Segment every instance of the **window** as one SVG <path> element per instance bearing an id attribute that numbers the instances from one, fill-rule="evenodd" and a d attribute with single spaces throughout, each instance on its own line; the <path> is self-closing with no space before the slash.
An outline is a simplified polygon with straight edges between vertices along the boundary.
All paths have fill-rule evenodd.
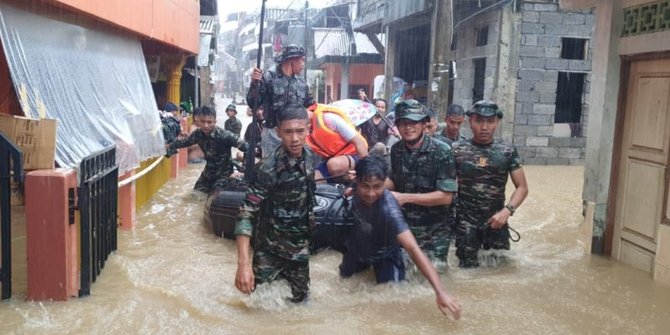
<path id="1" fill-rule="evenodd" d="M 476 30 L 477 36 L 476 42 L 476 46 L 483 46 L 488 44 L 488 36 L 489 30 L 488 26 L 486 26 Z"/>
<path id="2" fill-rule="evenodd" d="M 473 97 L 473 103 L 480 100 L 484 99 L 484 88 L 485 76 L 486 62 L 486 58 L 479 58 L 473 59 L 474 69 L 474 74 Z"/>
<path id="3" fill-rule="evenodd" d="M 582 106 L 583 92 L 585 80 L 585 73 L 564 72 L 559 72 L 558 79 L 556 101 L 555 118 L 554 123 L 564 123 L 577 124 L 581 123 Z"/>
<path id="4" fill-rule="evenodd" d="M 587 55 L 587 39 L 573 38 L 562 38 L 561 58 L 566 59 L 585 60 Z"/>

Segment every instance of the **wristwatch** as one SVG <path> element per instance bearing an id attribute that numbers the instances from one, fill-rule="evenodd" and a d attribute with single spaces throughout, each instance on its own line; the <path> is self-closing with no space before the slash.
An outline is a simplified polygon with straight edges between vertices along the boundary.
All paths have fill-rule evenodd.
<path id="1" fill-rule="evenodd" d="M 506 204 L 504 208 L 508 209 L 510 212 L 510 216 L 513 216 L 515 212 L 515 210 L 516 210 L 514 206 L 510 204 Z"/>

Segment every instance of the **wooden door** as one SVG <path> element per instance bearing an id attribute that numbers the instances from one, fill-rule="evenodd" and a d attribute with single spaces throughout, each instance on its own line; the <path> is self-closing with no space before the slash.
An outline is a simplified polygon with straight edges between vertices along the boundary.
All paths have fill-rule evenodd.
<path id="1" fill-rule="evenodd" d="M 669 59 L 645 60 L 631 62 L 627 90 L 622 138 L 617 191 L 612 256 L 620 261 L 645 271 L 651 272 L 653 268 L 659 225 L 670 216 L 669 209 L 665 202 L 668 185 L 668 161 L 670 146 L 670 58 Z"/>

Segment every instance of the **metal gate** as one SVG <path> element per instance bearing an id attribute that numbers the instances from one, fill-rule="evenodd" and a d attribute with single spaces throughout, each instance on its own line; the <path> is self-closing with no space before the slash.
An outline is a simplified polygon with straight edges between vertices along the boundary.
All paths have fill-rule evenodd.
<path id="1" fill-rule="evenodd" d="M 1 249 L 0 251 L 2 255 L 0 271 L 0 280 L 2 287 L 2 292 L 1 296 L 2 300 L 10 299 L 12 290 L 11 279 L 12 275 L 11 256 L 11 211 L 10 180 L 11 176 L 10 171 L 13 167 L 13 180 L 18 183 L 23 183 L 23 159 L 22 152 L 6 137 L 0 132 L 0 173 L 0 237 Z"/>
<path id="2" fill-rule="evenodd" d="M 78 207 L 80 212 L 81 238 L 81 285 L 78 296 L 90 295 L 91 283 L 95 281 L 103 268 L 109 254 L 117 249 L 117 210 L 118 188 L 118 167 L 115 162 L 115 145 L 87 157 L 80 164 L 79 178 L 80 182 L 78 197 Z"/>

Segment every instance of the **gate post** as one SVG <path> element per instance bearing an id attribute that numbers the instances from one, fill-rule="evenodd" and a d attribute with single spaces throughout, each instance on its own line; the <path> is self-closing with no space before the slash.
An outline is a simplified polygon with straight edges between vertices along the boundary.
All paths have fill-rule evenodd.
<path id="1" fill-rule="evenodd" d="M 65 300 L 69 297 L 77 296 L 79 284 L 77 253 L 77 230 L 71 210 L 71 205 L 69 201 L 70 189 L 77 189 L 77 177 L 75 171 L 71 169 L 60 169 L 56 170 L 40 170 L 27 173 L 25 179 L 25 196 L 27 255 L 27 278 L 28 284 L 27 299 L 32 300 Z"/>

